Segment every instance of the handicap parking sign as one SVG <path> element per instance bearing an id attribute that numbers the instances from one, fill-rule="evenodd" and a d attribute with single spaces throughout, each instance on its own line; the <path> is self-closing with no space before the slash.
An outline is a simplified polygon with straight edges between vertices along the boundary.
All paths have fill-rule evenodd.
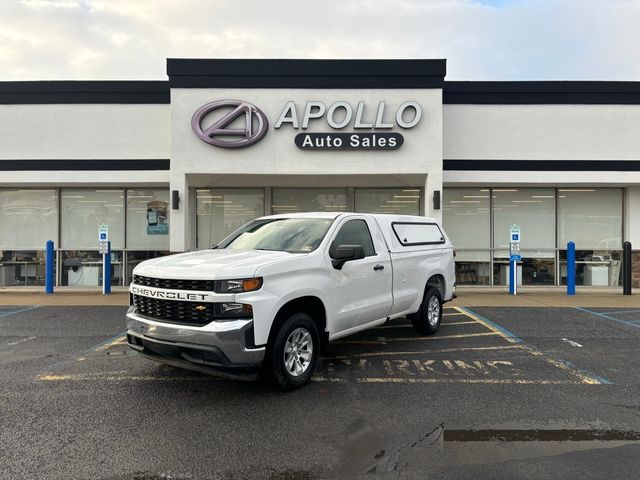
<path id="1" fill-rule="evenodd" d="M 108 235 L 108 226 L 101 224 L 98 229 L 98 241 L 101 242 L 106 242 L 109 240 Z"/>
<path id="2" fill-rule="evenodd" d="M 521 233 L 520 227 L 518 225 L 514 225 L 510 227 L 510 243 L 520 243 L 521 241 L 520 235 Z"/>

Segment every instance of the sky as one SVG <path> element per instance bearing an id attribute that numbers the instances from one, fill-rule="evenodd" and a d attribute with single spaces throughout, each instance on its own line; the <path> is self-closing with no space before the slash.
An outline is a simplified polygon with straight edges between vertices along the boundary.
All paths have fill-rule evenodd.
<path id="1" fill-rule="evenodd" d="M 193 0 L 0 0 L 0 80 L 112 80 L 166 79 L 166 58 L 447 58 L 447 80 L 640 80 L 640 0 Z"/>

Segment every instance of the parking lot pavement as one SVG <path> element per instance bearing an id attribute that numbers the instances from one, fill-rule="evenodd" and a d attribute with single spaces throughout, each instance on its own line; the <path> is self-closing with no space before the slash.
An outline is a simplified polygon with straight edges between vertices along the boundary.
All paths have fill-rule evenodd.
<path id="1" fill-rule="evenodd" d="M 276 393 L 260 384 L 225 380 L 156 364 L 137 355 L 124 343 L 124 307 L 52 307 L 0 306 L 0 372 L 4 385 L 0 400 L 2 414 L 0 434 L 0 478 L 286 478 L 345 477 L 371 471 L 384 478 L 422 478 L 429 473 L 444 478 L 481 478 L 490 472 L 494 478 L 561 477 L 602 478 L 614 471 L 622 478 L 635 471 L 640 447 L 639 359 L 640 309 L 578 308 L 446 307 L 441 328 L 435 336 L 419 337 L 404 318 L 330 344 L 309 386 L 289 394 Z"/>

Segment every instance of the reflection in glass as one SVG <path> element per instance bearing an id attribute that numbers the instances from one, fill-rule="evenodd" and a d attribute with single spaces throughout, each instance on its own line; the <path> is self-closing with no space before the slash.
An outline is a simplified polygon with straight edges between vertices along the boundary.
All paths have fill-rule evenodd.
<path id="1" fill-rule="evenodd" d="M 491 281 L 491 272 L 489 258 L 490 254 L 488 251 L 484 252 L 473 252 L 457 251 L 455 260 L 456 282 L 457 285 L 490 285 Z M 477 259 L 485 259 L 485 261 L 477 261 Z M 464 259 L 469 257 L 471 260 Z"/>
<path id="2" fill-rule="evenodd" d="M 0 250 L 0 286 L 43 286 L 45 283 L 45 251 L 41 250 L 37 251 L 28 251 Z"/>
<path id="3" fill-rule="evenodd" d="M 488 188 L 483 189 L 465 188 L 448 188 L 444 190 L 443 207 L 443 225 L 456 250 L 467 248 L 477 249 L 490 248 L 490 193 Z M 483 260 L 488 261 L 488 253 L 466 251 L 464 261 L 478 261 Z M 456 261 L 461 260 L 456 256 Z"/>
<path id="4" fill-rule="evenodd" d="M 338 212 L 342 212 L 346 211 L 346 189 L 324 189 L 302 188 L 274 188 L 272 191 L 272 214 L 283 214 L 299 212 L 312 212 L 317 211 Z"/>
<path id="5" fill-rule="evenodd" d="M 421 189 L 417 188 L 407 188 L 403 189 L 393 188 L 359 188 L 355 190 L 355 211 L 362 213 L 381 213 L 411 215 L 420 215 L 420 210 Z"/>
<path id="6" fill-rule="evenodd" d="M 518 284 L 523 285 L 555 285 L 555 260 L 553 251 L 541 252 L 530 252 L 522 251 L 522 261 L 518 263 L 517 268 Z M 496 254 L 494 258 L 494 285 L 508 285 L 510 268 L 510 264 L 507 253 L 503 256 Z"/>
<path id="7" fill-rule="evenodd" d="M 61 285 L 82 287 L 89 286 L 101 286 L 103 281 L 103 264 L 102 255 L 97 251 L 87 251 L 69 250 L 62 252 L 62 281 Z M 122 284 L 122 251 L 112 251 L 111 256 L 111 284 L 114 286 Z"/>
<path id="8" fill-rule="evenodd" d="M 494 249 L 504 249 L 504 252 L 496 252 L 495 257 L 508 257 L 510 227 L 515 224 L 521 226 L 521 249 L 555 249 L 554 219 L 555 215 L 555 190 L 539 188 L 492 188 L 493 202 L 494 228 Z"/>
<path id="9" fill-rule="evenodd" d="M 129 251 L 126 253 L 127 265 L 127 274 L 125 278 L 125 285 L 128 285 L 132 282 L 133 270 L 138 264 L 145 260 L 159 257 L 171 254 L 169 251 Z"/>
<path id="10" fill-rule="evenodd" d="M 127 190 L 127 249 L 164 250 L 169 249 L 169 190 L 165 189 L 151 190 L 131 190 Z"/>
<path id="11" fill-rule="evenodd" d="M 264 215 L 264 191 L 260 189 L 197 189 L 196 194 L 196 218 L 197 238 L 196 249 L 208 249 L 251 220 Z"/>
<path id="12" fill-rule="evenodd" d="M 97 231 L 100 224 L 108 225 L 111 249 L 119 250 L 124 248 L 124 191 L 120 189 L 62 189 L 61 198 L 61 249 L 79 249 L 83 250 L 98 249 Z"/>
<path id="13" fill-rule="evenodd" d="M 57 241 L 58 221 L 57 191 L 53 189 L 1 189 L 0 194 L 0 249 L 29 250 L 40 250 L 45 248 L 47 240 Z"/>
<path id="14" fill-rule="evenodd" d="M 558 248 L 566 250 L 568 241 L 573 241 L 578 249 L 592 249 L 597 251 L 622 250 L 622 189 L 572 188 L 560 188 L 558 192 L 558 216 L 557 220 L 558 236 Z"/>
<path id="15" fill-rule="evenodd" d="M 610 251 L 576 250 L 576 285 L 593 286 L 616 286 L 621 284 L 621 269 L 622 251 Z M 566 285 L 567 281 L 567 251 L 562 249 L 559 253 L 560 285 Z"/>

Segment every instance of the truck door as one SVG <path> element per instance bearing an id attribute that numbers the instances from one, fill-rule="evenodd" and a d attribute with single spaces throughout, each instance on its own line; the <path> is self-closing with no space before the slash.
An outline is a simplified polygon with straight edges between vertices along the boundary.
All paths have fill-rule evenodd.
<path id="1" fill-rule="evenodd" d="M 376 223 L 364 217 L 349 217 L 342 222 L 329 245 L 326 255 L 330 270 L 331 286 L 334 311 L 334 327 L 331 334 L 352 330 L 356 330 L 361 326 L 386 318 L 389 314 L 393 300 L 392 293 L 392 270 L 390 257 L 380 230 Z M 363 247 L 365 258 L 346 262 L 341 269 L 332 268 L 330 252 L 339 245 L 359 245 Z"/>

